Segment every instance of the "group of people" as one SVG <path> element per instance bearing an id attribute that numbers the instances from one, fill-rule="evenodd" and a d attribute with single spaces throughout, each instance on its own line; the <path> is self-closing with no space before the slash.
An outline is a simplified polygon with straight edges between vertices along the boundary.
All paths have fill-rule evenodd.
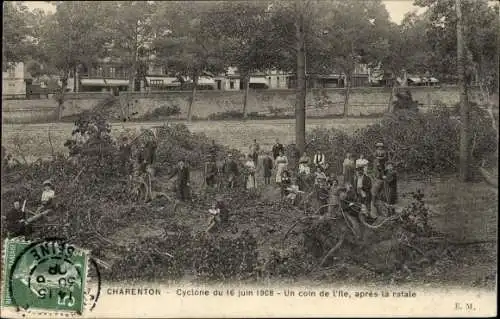
<path id="1" fill-rule="evenodd" d="M 43 188 L 41 196 L 40 204 L 35 211 L 31 211 L 26 206 L 26 201 L 21 198 L 18 198 L 14 201 L 13 206 L 10 210 L 2 219 L 4 219 L 2 222 L 6 227 L 8 237 L 28 236 L 32 231 L 33 222 L 45 216 L 55 208 L 55 191 L 54 186 L 50 180 L 43 181 Z"/>
<path id="2" fill-rule="evenodd" d="M 388 163 L 386 150 L 383 143 L 376 143 L 371 166 L 369 160 L 361 154 L 357 160 L 351 153 L 346 154 L 342 167 L 342 172 L 336 172 L 331 169 L 326 156 L 321 152 L 316 152 L 312 158 L 305 152 L 299 158 L 295 167 L 291 168 L 282 144 L 277 139 L 270 152 L 260 152 L 260 147 L 255 139 L 250 147 L 245 164 L 246 170 L 246 189 L 257 189 L 256 175 L 258 160 L 262 155 L 262 169 L 265 185 L 269 185 L 274 171 L 275 182 L 281 189 L 281 196 L 293 204 L 297 203 L 300 196 L 312 188 L 315 193 L 321 215 L 336 208 L 343 202 L 358 204 L 360 211 L 372 218 L 376 218 L 378 214 L 376 202 L 380 200 L 392 205 L 396 203 L 397 197 L 397 176 L 392 163 Z"/>

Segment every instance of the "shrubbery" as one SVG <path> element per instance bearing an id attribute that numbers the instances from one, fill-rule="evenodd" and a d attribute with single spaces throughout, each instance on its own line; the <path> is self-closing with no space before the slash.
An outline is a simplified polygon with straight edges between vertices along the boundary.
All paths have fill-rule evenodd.
<path id="1" fill-rule="evenodd" d="M 453 116 L 452 111 L 446 108 L 436 108 L 426 113 L 400 112 L 386 116 L 381 122 L 357 130 L 351 135 L 336 129 L 315 129 L 308 136 L 308 140 L 312 141 L 306 151 L 311 154 L 320 150 L 329 158 L 332 169 L 340 174 L 343 160 L 348 151 L 358 157 L 361 153 L 370 160 L 377 142 L 384 142 L 390 160 L 395 164 L 399 172 L 418 173 L 425 175 L 455 171 L 458 165 L 459 153 L 459 138 L 460 120 Z M 497 151 L 496 133 L 486 112 L 474 106 L 471 113 L 472 133 L 472 160 L 476 164 L 483 158 Z"/>
<path id="2" fill-rule="evenodd" d="M 181 114 L 181 110 L 179 106 L 177 105 L 164 105 L 157 108 L 156 108 L 151 112 L 144 115 L 143 115 L 142 119 L 145 120 L 156 120 L 164 118 L 166 118 L 174 116 L 179 115 Z"/>

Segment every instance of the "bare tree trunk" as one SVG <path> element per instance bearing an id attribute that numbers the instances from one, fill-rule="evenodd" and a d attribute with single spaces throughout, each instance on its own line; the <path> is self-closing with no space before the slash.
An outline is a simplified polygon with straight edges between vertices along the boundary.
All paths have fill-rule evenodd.
<path id="1" fill-rule="evenodd" d="M 192 118 L 192 109 L 195 99 L 198 82 L 198 75 L 193 75 L 193 82 L 192 93 L 189 101 L 187 117 L 188 122 L 191 122 Z"/>
<path id="2" fill-rule="evenodd" d="M 73 69 L 73 92 L 76 93 L 78 92 L 77 79 L 77 68 L 76 65 Z"/>
<path id="3" fill-rule="evenodd" d="M 244 90 L 243 109 L 243 119 L 246 119 L 247 117 L 247 110 L 248 98 L 249 90 L 250 78 L 250 74 L 246 74 L 244 77 Z"/>
<path id="4" fill-rule="evenodd" d="M 395 81 L 392 81 L 391 89 L 389 98 L 388 102 L 387 111 L 388 113 L 392 113 L 393 111 L 393 103 L 392 103 L 395 90 Z"/>
<path id="5" fill-rule="evenodd" d="M 57 100 L 58 104 L 57 111 L 58 121 L 61 121 L 62 117 L 63 109 L 64 108 L 65 94 L 68 82 L 68 73 L 67 71 L 61 81 L 61 88 L 60 93 Z"/>
<path id="6" fill-rule="evenodd" d="M 461 6 L 461 0 L 456 0 L 455 3 L 457 16 L 458 20 L 457 27 L 457 70 L 459 82 L 460 98 L 460 118 L 461 122 L 460 135 L 460 159 L 459 168 L 461 181 L 465 182 L 469 180 L 470 176 L 469 172 L 470 170 L 469 166 L 470 162 L 470 152 L 469 107 L 467 91 L 467 86 L 465 76 L 465 50 L 463 32 L 463 20 Z"/>
<path id="7" fill-rule="evenodd" d="M 306 86 L 306 68 L 305 61 L 306 57 L 305 48 L 304 15 L 304 13 L 302 9 L 301 0 L 296 0 L 298 19 L 296 23 L 296 29 L 297 69 L 296 107 L 295 110 L 296 124 L 295 133 L 296 146 L 301 155 L 304 151 L 305 147 L 305 126 L 306 116 L 305 111 L 307 87 Z"/>
<path id="8" fill-rule="evenodd" d="M 349 100 L 351 81 L 351 75 L 347 72 L 346 71 L 345 80 L 344 103 L 343 110 L 345 119 L 346 118 L 349 116 Z"/>

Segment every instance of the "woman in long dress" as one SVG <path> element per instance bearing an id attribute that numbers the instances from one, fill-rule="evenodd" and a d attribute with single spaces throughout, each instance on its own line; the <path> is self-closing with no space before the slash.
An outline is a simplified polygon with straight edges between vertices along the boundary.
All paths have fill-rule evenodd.
<path id="1" fill-rule="evenodd" d="M 276 183 L 281 183 L 281 177 L 284 170 L 286 170 L 286 169 L 288 165 L 288 160 L 287 158 L 282 151 L 281 151 L 276 159 Z"/>
<path id="2" fill-rule="evenodd" d="M 247 175 L 246 188 L 249 189 L 254 189 L 257 187 L 255 175 L 256 169 L 255 164 L 253 160 L 251 155 L 249 155 L 248 158 L 247 162 L 245 163 L 245 167 L 247 171 Z"/>

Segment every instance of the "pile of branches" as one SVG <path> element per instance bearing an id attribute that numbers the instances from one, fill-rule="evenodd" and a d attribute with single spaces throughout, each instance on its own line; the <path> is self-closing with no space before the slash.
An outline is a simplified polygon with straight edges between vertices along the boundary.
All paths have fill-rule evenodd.
<path id="1" fill-rule="evenodd" d="M 383 142 L 388 153 L 389 160 L 395 164 L 395 168 L 400 172 L 415 174 L 426 177 L 432 174 L 452 173 L 457 171 L 459 159 L 459 135 L 460 121 L 448 107 L 438 107 L 426 113 L 420 112 L 408 112 L 400 111 L 397 115 L 389 114 L 381 122 L 356 130 L 352 135 L 339 130 L 318 128 L 312 131 L 308 137 L 309 142 L 307 150 L 309 154 L 319 151 L 323 152 L 329 160 L 331 169 L 335 172 L 342 172 L 342 163 L 347 153 L 353 154 L 357 157 L 362 154 L 373 163 L 372 157 L 376 143 Z M 491 120 L 486 112 L 476 106 L 472 106 L 471 121 L 479 124 L 472 127 L 472 159 L 474 164 L 478 166 L 481 161 L 497 151 L 496 133 L 490 124 Z"/>

